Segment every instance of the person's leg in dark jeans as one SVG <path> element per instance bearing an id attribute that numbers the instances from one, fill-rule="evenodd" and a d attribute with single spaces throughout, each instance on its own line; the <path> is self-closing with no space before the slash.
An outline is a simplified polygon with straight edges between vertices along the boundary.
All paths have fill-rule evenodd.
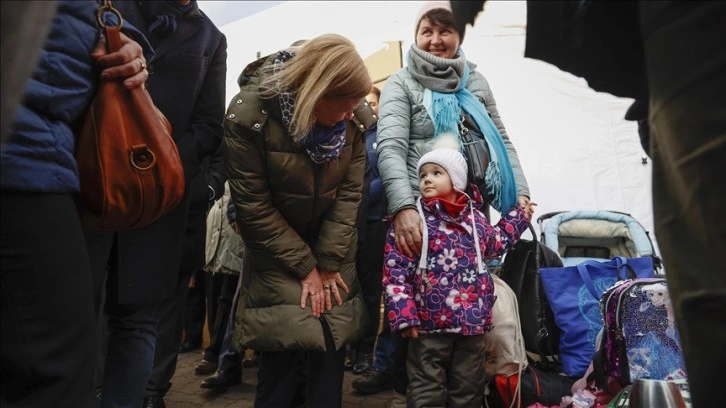
<path id="1" fill-rule="evenodd" d="M 105 310 L 108 317 L 108 334 L 107 351 L 104 374 L 101 407 L 142 407 L 145 387 L 150 377 L 154 359 L 158 307 L 158 303 L 152 303 L 133 305 L 121 305 L 115 298 L 116 290 L 109 290 Z"/>
<path id="2" fill-rule="evenodd" d="M 722 372 L 726 361 L 726 279 L 723 256 L 726 251 L 726 223 L 722 209 L 726 196 L 722 176 L 726 171 L 726 33 L 726 2 L 649 2 L 643 1 L 640 8 L 650 97 L 651 148 L 653 161 L 653 194 L 655 231 L 664 261 L 670 295 L 683 349 L 693 408 L 721 406 L 726 379 Z"/>
<path id="3" fill-rule="evenodd" d="M 219 355 L 217 372 L 212 376 L 204 380 L 200 386 L 202 388 L 220 391 L 226 390 L 229 386 L 241 383 L 243 367 L 242 362 L 244 351 L 238 351 L 233 347 L 232 342 L 234 335 L 235 318 L 239 301 L 241 287 L 244 283 L 242 273 L 232 277 L 236 283 L 235 291 L 232 300 L 228 320 Z"/>
<path id="4" fill-rule="evenodd" d="M 393 370 L 396 346 L 397 341 L 395 340 L 394 335 L 391 333 L 387 315 L 385 317 L 383 323 L 383 328 L 380 335 L 378 336 L 374 351 L 374 356 L 373 367 L 382 372 L 391 373 Z"/>
<path id="5" fill-rule="evenodd" d="M 200 348 L 202 344 L 206 311 L 205 286 L 205 271 L 198 270 L 193 272 L 193 284 L 188 289 L 187 296 L 184 307 L 183 320 L 184 339 L 180 349 L 181 353 L 189 352 Z M 189 281 L 186 285 L 190 285 Z"/>
<path id="6" fill-rule="evenodd" d="M 221 286 L 218 299 L 217 298 L 216 315 L 212 324 L 210 322 L 210 344 L 204 353 L 204 360 L 211 361 L 217 361 L 219 358 L 225 334 L 230 316 L 231 309 L 237 286 L 238 276 L 224 273 L 217 273 L 221 281 Z"/>
<path id="7" fill-rule="evenodd" d="M 2 362 L 1 367 L 0 405 L 37 407 L 52 406 L 84 407 L 90 405 L 93 394 L 94 363 L 96 356 L 96 315 L 93 307 L 89 261 L 73 194 L 34 194 L 3 191 L 0 208 L 2 229 L 0 236 L 0 274 L 2 285 L 0 324 L 2 328 L 1 345 Z"/>
<path id="8" fill-rule="evenodd" d="M 383 256 L 385 243 L 386 223 L 380 220 L 367 220 L 366 225 L 365 242 L 361 243 L 357 257 L 359 279 L 366 309 L 369 317 L 369 324 L 365 329 L 362 337 L 357 346 L 357 360 L 353 368 L 354 374 L 362 374 L 370 367 L 373 359 L 373 350 L 380 323 L 381 305 Z"/>
<path id="9" fill-rule="evenodd" d="M 106 315 L 102 310 L 95 310 L 101 308 L 105 303 L 105 289 L 101 289 L 100 299 L 94 302 L 94 310 L 97 316 L 97 342 L 96 359 L 94 377 L 94 381 L 96 396 L 95 395 L 96 400 L 100 401 L 103 385 L 103 381 L 105 358 L 107 351 L 106 347 L 108 331 Z M 101 284 L 105 287 L 105 279 Z"/>
<path id="10" fill-rule="evenodd" d="M 107 287 L 110 264 L 114 263 L 116 253 L 112 250 L 115 241 L 114 232 L 94 231 L 84 228 L 85 241 L 91 269 L 93 290 L 94 310 L 96 316 L 96 331 L 97 335 L 96 364 L 94 378 L 96 400 L 100 402 L 102 394 L 108 338 L 108 318 L 103 309 L 107 302 Z"/>
<path id="11" fill-rule="evenodd" d="M 235 313 L 230 313 L 229 320 L 224 335 L 220 351 L 218 362 L 218 369 L 214 375 L 204 380 L 199 387 L 221 391 L 225 390 L 230 386 L 241 383 L 243 369 L 242 360 L 243 353 L 235 351 L 232 345 L 232 339 L 234 335 L 234 317 Z"/>
<path id="12" fill-rule="evenodd" d="M 182 336 L 183 328 L 183 310 L 185 306 L 192 271 L 181 271 L 178 282 L 176 295 L 161 301 L 159 305 L 157 333 L 153 367 L 150 379 L 146 386 L 145 397 L 164 397 L 171 386 L 171 381 L 175 373 Z"/>
<path id="13" fill-rule="evenodd" d="M 357 391 L 363 394 L 373 394 L 388 390 L 392 387 L 393 381 L 393 376 L 394 358 L 396 342 L 391 332 L 387 314 L 383 313 L 382 331 L 377 337 L 374 349 L 374 357 L 371 369 L 366 372 L 362 378 L 357 379 L 352 382 L 352 387 Z"/>
<path id="14" fill-rule="evenodd" d="M 218 300 L 221 294 L 223 279 L 223 274 L 215 273 L 205 273 L 205 292 L 207 316 L 207 327 L 210 334 L 214 331 L 213 329 L 216 319 L 218 304 Z M 195 366 L 195 373 L 198 375 L 205 375 L 213 373 L 217 368 L 217 363 L 218 355 L 215 350 L 208 347 L 205 351 L 203 359 Z"/>

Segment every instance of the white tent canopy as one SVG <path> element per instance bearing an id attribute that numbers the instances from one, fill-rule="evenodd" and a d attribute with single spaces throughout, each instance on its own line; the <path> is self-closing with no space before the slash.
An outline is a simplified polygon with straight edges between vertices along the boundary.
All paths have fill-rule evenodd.
<path id="1" fill-rule="evenodd" d="M 488 1 L 474 28 L 468 28 L 462 47 L 468 59 L 476 63 L 491 85 L 503 120 L 513 143 L 516 147 L 530 187 L 532 199 L 539 204 L 536 216 L 553 211 L 578 210 L 615 210 L 629 213 L 651 232 L 653 227 L 650 179 L 651 166 L 640 146 L 636 124 L 622 119 L 631 101 L 591 90 L 583 80 L 540 61 L 524 58 L 526 7 L 524 2 Z M 227 100 L 237 93 L 236 79 L 246 64 L 254 60 L 258 52 L 263 56 L 285 47 L 299 39 L 308 39 L 324 33 L 338 33 L 352 40 L 364 58 L 384 47 L 386 41 L 402 40 L 405 54 L 412 44 L 414 36 L 413 20 L 422 1 L 288 1 L 221 27 L 228 40 Z M 239 7 L 245 7 L 245 2 L 238 2 Z"/>

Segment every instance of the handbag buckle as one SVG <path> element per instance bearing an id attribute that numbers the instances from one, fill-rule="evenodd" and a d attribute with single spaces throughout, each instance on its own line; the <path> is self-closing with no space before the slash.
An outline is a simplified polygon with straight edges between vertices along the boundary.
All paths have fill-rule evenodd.
<path id="1" fill-rule="evenodd" d="M 130 161 L 133 167 L 140 171 L 144 171 L 148 170 L 153 167 L 156 163 L 156 158 L 153 152 L 145 145 L 140 145 L 138 146 L 133 146 L 130 155 Z"/>
<path id="2" fill-rule="evenodd" d="M 113 7 L 110 0 L 104 0 L 104 4 L 99 7 L 96 14 L 97 21 L 100 27 L 104 28 L 107 26 L 104 21 L 103 17 L 106 12 L 114 14 L 117 18 L 117 24 L 113 27 L 120 29 L 123 24 L 123 19 L 120 13 L 117 9 Z"/>

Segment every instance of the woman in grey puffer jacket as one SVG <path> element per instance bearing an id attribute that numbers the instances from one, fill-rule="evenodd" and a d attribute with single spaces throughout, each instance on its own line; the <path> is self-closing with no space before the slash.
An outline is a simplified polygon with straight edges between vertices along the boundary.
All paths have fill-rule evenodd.
<path id="1" fill-rule="evenodd" d="M 498 112 L 492 92 L 484 76 L 475 70 L 476 66 L 465 59 L 463 51 L 459 48 L 462 38 L 454 28 L 450 4 L 446 1 L 431 1 L 424 4 L 416 19 L 416 43 L 411 48 L 407 56 L 408 65 L 389 78 L 382 93 L 378 126 L 378 165 L 388 202 L 389 213 L 393 218 L 397 248 L 409 256 L 420 255 L 422 243 L 421 218 L 415 207 L 415 199 L 418 195 L 418 177 L 416 165 L 420 157 L 431 149 L 433 139 L 439 134 L 447 132 L 459 132 L 456 121 L 461 110 L 477 118 L 476 122 L 484 133 L 486 128 L 500 135 L 499 143 L 504 157 L 499 157 L 500 167 L 512 173 L 517 187 L 510 185 L 509 201 L 516 201 L 524 208 L 529 202 L 529 189 L 514 146 L 510 142 Z M 442 108 L 451 105 L 448 117 L 441 114 Z M 467 92 L 466 100 L 460 95 Z M 486 121 L 490 126 L 481 126 Z"/>

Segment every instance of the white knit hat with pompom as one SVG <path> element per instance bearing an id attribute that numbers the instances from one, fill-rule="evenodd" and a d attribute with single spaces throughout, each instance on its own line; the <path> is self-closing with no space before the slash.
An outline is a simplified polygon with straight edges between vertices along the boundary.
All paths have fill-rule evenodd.
<path id="1" fill-rule="evenodd" d="M 466 161 L 460 150 L 460 144 L 455 136 L 449 133 L 442 133 L 436 137 L 431 151 L 423 155 L 419 160 L 417 166 L 417 174 L 419 174 L 421 167 L 427 163 L 433 163 L 437 164 L 446 170 L 450 178 L 455 189 L 464 193 L 466 186 L 468 169 Z"/>
<path id="2" fill-rule="evenodd" d="M 436 9 L 443 9 L 452 12 L 450 1 L 446 0 L 440 1 L 424 1 L 415 18 L 415 31 L 417 32 L 422 19 L 429 12 Z"/>

